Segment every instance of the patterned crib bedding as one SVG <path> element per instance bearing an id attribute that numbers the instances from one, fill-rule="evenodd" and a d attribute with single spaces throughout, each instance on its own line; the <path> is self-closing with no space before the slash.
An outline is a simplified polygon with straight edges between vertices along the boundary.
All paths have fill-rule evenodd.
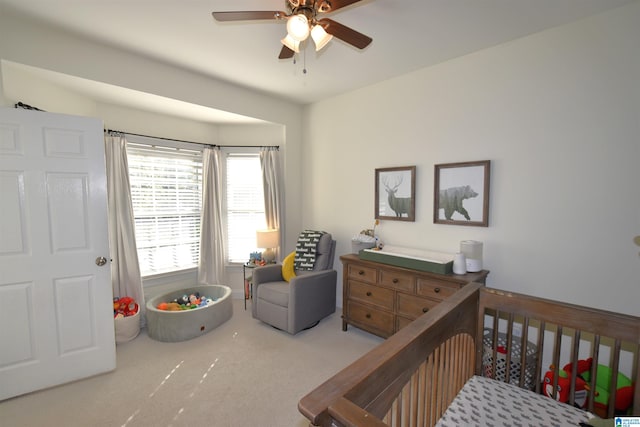
<path id="1" fill-rule="evenodd" d="M 594 417 L 590 413 L 513 385 L 479 376 L 473 376 L 467 382 L 438 422 L 435 427 L 456 427 L 460 426 L 471 427 L 550 427 L 579 426 L 580 422 L 587 422 L 589 418 Z"/>

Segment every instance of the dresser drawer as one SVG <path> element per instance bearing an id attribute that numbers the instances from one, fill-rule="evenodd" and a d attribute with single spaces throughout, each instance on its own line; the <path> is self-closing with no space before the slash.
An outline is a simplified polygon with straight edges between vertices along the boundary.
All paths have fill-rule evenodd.
<path id="1" fill-rule="evenodd" d="M 355 300 L 380 307 L 389 310 L 393 310 L 394 294 L 393 290 L 372 285 L 354 280 L 349 280 L 349 294 L 348 298 L 351 300 Z"/>
<path id="2" fill-rule="evenodd" d="M 417 282 L 417 295 L 425 296 L 442 300 L 456 292 L 460 289 L 459 285 L 442 280 L 434 279 L 429 279 L 419 278 Z"/>
<path id="3" fill-rule="evenodd" d="M 394 334 L 394 315 L 391 313 L 378 310 L 372 307 L 357 303 L 358 302 L 348 301 L 347 306 L 347 316 L 349 321 L 352 322 L 367 325 L 368 330 L 372 329 L 377 332 L 381 332 L 383 336 L 388 336 Z"/>
<path id="4" fill-rule="evenodd" d="M 399 290 L 412 293 L 415 292 L 415 276 L 410 275 L 392 271 L 381 270 L 379 284 L 393 288 Z"/>
<path id="5" fill-rule="evenodd" d="M 348 264 L 348 277 L 363 281 L 370 283 L 376 283 L 377 279 L 377 269 L 369 267 L 359 266 L 361 265 Z"/>
<path id="6" fill-rule="evenodd" d="M 410 319 L 415 319 L 422 315 L 440 303 L 440 301 L 401 293 L 398 293 L 398 306 L 397 310 L 398 314 L 409 318 Z"/>

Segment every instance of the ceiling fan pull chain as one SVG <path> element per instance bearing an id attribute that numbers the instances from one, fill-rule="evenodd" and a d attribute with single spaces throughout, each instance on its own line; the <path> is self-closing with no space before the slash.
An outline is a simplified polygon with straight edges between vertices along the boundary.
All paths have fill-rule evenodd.
<path id="1" fill-rule="evenodd" d="M 303 74 L 305 74 L 307 73 L 306 64 L 306 48 L 303 52 Z"/>

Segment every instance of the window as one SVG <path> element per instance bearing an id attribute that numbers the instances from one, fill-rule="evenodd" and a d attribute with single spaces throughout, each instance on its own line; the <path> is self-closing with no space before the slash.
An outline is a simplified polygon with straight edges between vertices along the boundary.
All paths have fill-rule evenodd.
<path id="1" fill-rule="evenodd" d="M 202 156 L 200 151 L 181 148 L 148 145 L 129 142 L 127 146 L 130 183 L 136 231 L 136 237 L 141 275 L 146 276 L 197 267 L 199 258 L 199 246 L 202 182 Z"/>
<path id="2" fill-rule="evenodd" d="M 251 252 L 256 251 L 256 230 L 266 228 L 262 176 L 259 153 L 235 153 L 228 152 L 226 158 L 226 200 L 227 222 L 227 262 L 234 263 L 238 262 L 243 263 L 247 261 Z"/>

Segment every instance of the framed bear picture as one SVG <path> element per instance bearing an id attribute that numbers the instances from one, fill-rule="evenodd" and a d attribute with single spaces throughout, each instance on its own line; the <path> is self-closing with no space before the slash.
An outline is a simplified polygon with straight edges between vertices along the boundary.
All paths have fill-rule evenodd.
<path id="1" fill-rule="evenodd" d="M 433 215 L 434 223 L 445 224 L 488 227 L 490 175 L 490 160 L 478 161 L 435 165 L 434 192 L 434 210 Z"/>

